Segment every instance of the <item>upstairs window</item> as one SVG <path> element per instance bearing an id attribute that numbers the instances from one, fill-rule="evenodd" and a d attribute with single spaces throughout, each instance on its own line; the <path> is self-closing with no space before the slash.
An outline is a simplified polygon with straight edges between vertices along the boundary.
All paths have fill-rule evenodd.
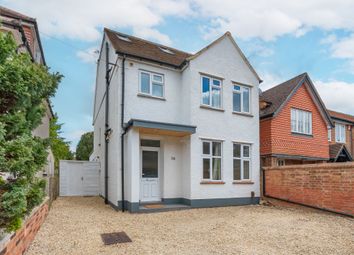
<path id="1" fill-rule="evenodd" d="M 345 129 L 345 125 L 336 123 L 335 126 L 335 136 L 336 142 L 341 143 L 345 143 L 346 139 Z"/>
<path id="2" fill-rule="evenodd" d="M 140 93 L 156 97 L 164 97 L 164 76 L 161 74 L 154 73 L 145 71 L 140 71 Z"/>
<path id="3" fill-rule="evenodd" d="M 234 112 L 245 113 L 250 113 L 250 88 L 246 86 L 237 85 L 233 85 L 233 110 Z"/>
<path id="4" fill-rule="evenodd" d="M 203 180 L 221 180 L 221 172 L 222 150 L 222 144 L 221 142 L 213 141 L 203 141 L 202 144 L 202 150 L 203 172 Z"/>
<path id="5" fill-rule="evenodd" d="M 328 128 L 328 141 L 331 141 L 332 137 L 331 139 L 331 135 L 332 129 L 330 128 Z"/>
<path id="6" fill-rule="evenodd" d="M 310 135 L 312 134 L 312 113 L 310 112 L 292 108 L 291 111 L 291 131 L 295 133 Z"/>
<path id="7" fill-rule="evenodd" d="M 221 89 L 222 83 L 220 79 L 212 78 L 213 77 L 202 76 L 201 79 L 202 94 L 202 98 L 201 101 L 202 105 L 206 105 L 215 108 L 221 108 L 222 103 L 221 100 Z"/>

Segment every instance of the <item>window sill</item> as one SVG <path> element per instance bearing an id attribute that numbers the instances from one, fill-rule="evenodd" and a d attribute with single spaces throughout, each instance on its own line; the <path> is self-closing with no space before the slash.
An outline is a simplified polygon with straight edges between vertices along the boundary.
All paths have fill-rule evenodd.
<path id="1" fill-rule="evenodd" d="M 311 134 L 306 134 L 294 132 L 291 132 L 292 135 L 297 136 L 311 138 L 313 138 L 313 135 Z"/>
<path id="2" fill-rule="evenodd" d="M 215 111 L 224 112 L 225 110 L 221 108 L 217 108 L 205 105 L 200 105 L 200 108 L 205 109 L 214 110 Z"/>
<path id="3" fill-rule="evenodd" d="M 138 97 L 142 97 L 154 99 L 165 101 L 167 100 L 163 97 L 159 97 L 146 94 L 140 93 L 137 94 Z"/>
<path id="4" fill-rule="evenodd" d="M 238 115 L 249 117 L 253 117 L 255 116 L 249 113 L 237 112 L 233 111 L 232 113 Z"/>
<path id="5" fill-rule="evenodd" d="M 252 181 L 241 180 L 239 181 L 233 181 L 233 184 L 254 184 L 254 182 Z"/>
<path id="6" fill-rule="evenodd" d="M 201 181 L 200 184 L 214 184 L 221 185 L 226 183 L 223 181 Z"/>

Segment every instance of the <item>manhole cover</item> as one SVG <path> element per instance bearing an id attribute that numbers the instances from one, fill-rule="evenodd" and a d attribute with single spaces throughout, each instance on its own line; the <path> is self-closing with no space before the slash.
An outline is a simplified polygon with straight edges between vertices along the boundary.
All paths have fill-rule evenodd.
<path id="1" fill-rule="evenodd" d="M 122 243 L 132 242 L 132 241 L 129 237 L 125 232 L 115 232 L 113 233 L 107 233 L 101 234 L 102 241 L 103 241 L 105 245 L 109 245 L 113 244 Z"/>

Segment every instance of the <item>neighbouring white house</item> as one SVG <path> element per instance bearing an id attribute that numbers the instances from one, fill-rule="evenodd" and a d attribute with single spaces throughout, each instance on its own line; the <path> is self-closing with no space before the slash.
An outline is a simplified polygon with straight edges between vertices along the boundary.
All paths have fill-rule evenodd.
<path id="1" fill-rule="evenodd" d="M 259 203 L 260 190 L 259 123 L 259 88 L 260 78 L 245 57 L 229 32 L 225 34 L 195 54 L 188 53 L 105 28 L 97 69 L 93 122 L 94 128 L 94 151 L 90 159 L 101 162 L 100 183 L 100 193 L 114 208 L 135 212 L 150 208 L 146 204 L 156 203 L 163 208 L 223 206 L 253 204 Z"/>

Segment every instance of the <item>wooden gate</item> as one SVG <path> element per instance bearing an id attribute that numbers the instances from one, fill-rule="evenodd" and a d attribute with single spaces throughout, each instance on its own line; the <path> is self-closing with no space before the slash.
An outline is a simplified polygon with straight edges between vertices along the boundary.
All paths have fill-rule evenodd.
<path id="1" fill-rule="evenodd" d="M 95 196 L 99 195 L 99 178 L 100 164 L 99 162 L 83 161 L 65 160 L 61 160 L 59 169 L 60 183 L 60 196 Z"/>

